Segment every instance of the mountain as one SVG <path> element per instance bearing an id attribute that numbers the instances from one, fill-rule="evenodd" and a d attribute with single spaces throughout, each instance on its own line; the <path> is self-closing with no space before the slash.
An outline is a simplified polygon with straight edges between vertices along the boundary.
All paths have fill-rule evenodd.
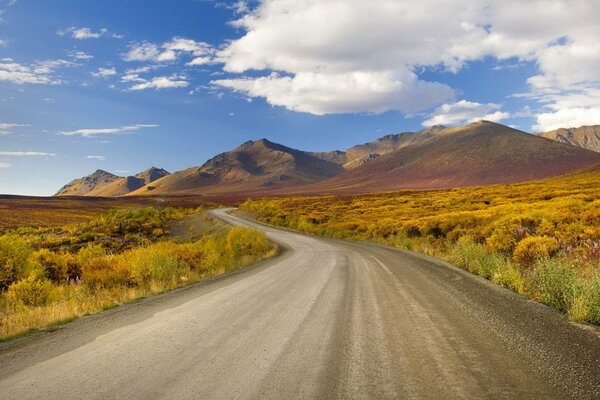
<path id="1" fill-rule="evenodd" d="M 104 186 L 97 188 L 89 193 L 88 196 L 109 197 L 123 196 L 155 181 L 170 174 L 168 171 L 154 167 L 148 169 L 135 175 L 121 178 Z"/>
<path id="2" fill-rule="evenodd" d="M 548 177 L 579 170 L 600 162 L 600 153 L 563 143 L 562 137 L 573 138 L 591 148 L 596 127 L 560 130 L 554 140 L 516 130 L 503 125 L 486 121 L 482 121 L 459 127 L 436 126 L 418 131 L 388 135 L 371 142 L 351 147 L 345 151 L 307 152 L 294 149 L 264 139 L 247 142 L 232 150 L 218 155 L 201 166 L 190 168 L 170 174 L 164 170 L 153 168 L 131 177 L 120 177 L 100 170 L 89 176 L 73 181 L 60 190 L 58 195 L 116 196 L 131 195 L 220 195 L 239 198 L 247 196 L 299 194 L 350 193 L 404 189 L 430 189 L 518 182 Z"/>
<path id="3" fill-rule="evenodd" d="M 63 186 L 54 196 L 83 196 L 97 189 L 107 185 L 122 178 L 118 176 L 103 170 L 98 169 L 91 174 L 82 178 L 76 179 Z"/>
<path id="4" fill-rule="evenodd" d="M 576 146 L 590 150 L 600 152 L 600 125 L 596 125 L 592 126 L 584 126 L 577 128 L 563 128 L 548 132 L 537 134 L 540 136 L 560 142 Z"/>
<path id="5" fill-rule="evenodd" d="M 384 191 L 402 189 L 428 189 L 518 182 L 558 175 L 587 167 L 600 162 L 600 154 L 516 130 L 503 125 L 484 120 L 461 127 L 446 128 L 442 127 L 413 133 L 406 133 L 384 140 L 380 147 L 387 148 L 389 143 L 400 148 L 384 154 L 371 161 L 324 181 L 297 190 L 302 193 L 352 192 Z M 377 140 L 374 145 L 360 147 L 364 154 L 371 154 L 373 148 L 378 149 Z"/>
<path id="6" fill-rule="evenodd" d="M 266 190 L 272 188 L 280 188 L 311 183 L 332 177 L 343 171 L 342 165 L 331 160 L 336 156 L 332 151 L 331 156 L 326 156 L 324 152 L 318 154 L 300 151 L 272 142 L 266 139 L 255 141 L 249 141 L 230 151 L 218 155 L 199 167 L 191 168 L 171 174 L 131 193 L 131 195 L 166 194 L 194 194 L 240 192 Z"/>
<path id="7" fill-rule="evenodd" d="M 73 181 L 66 185 L 57 192 L 55 196 L 83 196 L 112 197 L 121 196 L 140 188 L 148 184 L 169 174 L 167 170 L 152 167 L 133 176 L 121 177 L 102 170 L 98 170 L 87 176 Z"/>
<path id="8" fill-rule="evenodd" d="M 415 145 L 429 139 L 445 128 L 444 126 L 438 125 L 415 132 L 405 132 L 397 134 L 390 134 L 377 139 L 374 141 L 352 147 L 346 151 L 346 158 L 344 167 L 347 171 L 358 167 L 366 163 L 374 160 L 384 155 L 408 146 Z"/>

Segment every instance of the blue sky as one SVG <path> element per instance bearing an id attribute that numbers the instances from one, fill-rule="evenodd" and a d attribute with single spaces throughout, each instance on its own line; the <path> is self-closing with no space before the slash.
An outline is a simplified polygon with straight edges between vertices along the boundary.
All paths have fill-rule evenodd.
<path id="1" fill-rule="evenodd" d="M 153 165 L 173 171 L 196 165 L 247 140 L 265 138 L 303 150 L 343 149 L 391 133 L 417 130 L 433 124 L 458 125 L 485 117 L 527 131 L 600 123 L 600 48 L 597 43 L 599 2 L 548 0 L 523 6 L 521 2 L 488 0 L 473 6 L 470 1 L 441 2 L 436 0 L 382 1 L 365 8 L 366 2 L 351 0 L 274 0 L 225 2 L 205 0 L 149 1 L 120 0 L 86 1 L 0 0 L 0 193 L 50 195 L 66 182 L 100 168 L 122 175 L 134 174 Z"/>

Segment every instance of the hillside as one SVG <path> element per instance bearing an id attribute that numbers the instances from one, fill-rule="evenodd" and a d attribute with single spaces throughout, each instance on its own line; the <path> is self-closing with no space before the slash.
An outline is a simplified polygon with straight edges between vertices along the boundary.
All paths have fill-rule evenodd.
<path id="1" fill-rule="evenodd" d="M 428 189 L 518 182 L 554 176 L 584 168 L 600 161 L 600 155 L 591 151 L 546 139 L 491 122 L 481 121 L 463 127 L 439 128 L 433 131 L 427 130 L 412 134 L 402 134 L 410 144 L 383 155 L 372 161 L 330 179 L 298 190 L 307 193 L 384 191 L 406 188 L 419 189 Z"/>
<path id="2" fill-rule="evenodd" d="M 538 135 L 540 136 L 560 142 L 587 149 L 598 152 L 600 152 L 600 125 L 595 125 L 593 126 L 584 126 L 577 128 L 563 128 L 553 131 L 541 133 Z"/>
<path id="3" fill-rule="evenodd" d="M 379 157 L 403 148 L 421 143 L 430 139 L 446 128 L 439 125 L 416 132 L 405 132 L 397 134 L 386 135 L 371 142 L 351 147 L 345 153 L 346 157 L 344 167 L 347 171 L 358 167 Z"/>
<path id="4" fill-rule="evenodd" d="M 152 182 L 169 174 L 167 170 L 152 167 L 133 176 L 121 177 L 99 169 L 90 175 L 75 180 L 66 185 L 57 192 L 55 196 L 81 196 L 112 197 L 121 196 L 140 188 Z"/>
<path id="5" fill-rule="evenodd" d="M 58 196 L 84 196 L 97 189 L 101 188 L 122 178 L 118 176 L 103 170 L 98 169 L 90 175 L 71 181 L 60 189 L 58 191 L 55 195 Z"/>
<path id="6" fill-rule="evenodd" d="M 329 160 L 327 156 L 318 157 L 311 153 L 297 150 L 264 139 L 256 141 L 249 141 L 230 151 L 218 155 L 199 167 L 191 168 L 171 174 L 131 193 L 131 195 L 166 194 L 174 193 L 191 195 L 195 194 L 240 192 L 255 191 L 313 183 L 339 174 L 344 169 L 337 163 Z"/>

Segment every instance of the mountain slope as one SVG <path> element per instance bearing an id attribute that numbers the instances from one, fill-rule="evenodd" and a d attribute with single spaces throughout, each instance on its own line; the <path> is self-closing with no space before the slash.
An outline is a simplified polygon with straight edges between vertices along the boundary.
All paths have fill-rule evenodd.
<path id="1" fill-rule="evenodd" d="M 106 171 L 98 169 L 90 175 L 71 181 L 60 189 L 54 196 L 84 196 L 95 190 L 99 189 L 123 178 Z"/>
<path id="2" fill-rule="evenodd" d="M 107 185 L 95 189 L 88 194 L 89 196 L 106 197 L 113 197 L 125 195 L 142 187 L 170 174 L 168 171 L 154 167 L 148 169 L 133 176 L 124 177 Z"/>
<path id="3" fill-rule="evenodd" d="M 71 195 L 82 196 L 109 197 L 115 197 L 124 195 L 169 174 L 167 170 L 152 167 L 133 176 L 121 177 L 99 169 L 90 175 L 75 180 L 66 185 L 57 192 L 55 196 L 67 196 Z"/>
<path id="4" fill-rule="evenodd" d="M 415 189 L 426 189 L 519 182 L 562 174 L 584 168 L 600 161 L 600 154 L 587 150 L 549 140 L 498 124 L 481 120 L 463 127 L 437 129 L 433 132 L 424 132 L 426 137 L 418 138 L 419 133 L 407 134 L 411 143 L 363 165 L 332 178 L 297 190 L 304 193 L 385 191 L 408 188 Z"/>
<path id="5" fill-rule="evenodd" d="M 444 126 L 438 125 L 416 132 L 405 132 L 397 134 L 386 135 L 371 142 L 351 147 L 346 152 L 346 160 L 343 167 L 347 170 L 351 170 L 391 152 L 429 140 L 445 129 Z"/>
<path id="6" fill-rule="evenodd" d="M 256 141 L 249 141 L 230 151 L 218 155 L 208 161 L 200 167 L 191 168 L 171 174 L 131 193 L 132 195 L 165 194 L 194 194 L 240 192 L 251 190 L 264 190 L 270 188 L 278 188 L 311 183 L 335 176 L 342 171 L 342 167 L 338 163 L 328 160 L 326 156 L 318 157 L 313 154 L 289 148 L 263 139 Z"/>
<path id="7" fill-rule="evenodd" d="M 538 134 L 540 136 L 560 142 L 580 147 L 594 151 L 600 152 L 600 125 L 595 125 L 593 126 L 584 126 L 577 128 L 563 128 L 553 131 L 546 132 Z"/>

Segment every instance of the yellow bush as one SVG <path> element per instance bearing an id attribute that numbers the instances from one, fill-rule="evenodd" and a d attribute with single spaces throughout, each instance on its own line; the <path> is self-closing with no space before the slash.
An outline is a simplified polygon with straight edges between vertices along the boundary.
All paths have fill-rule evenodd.
<path id="1" fill-rule="evenodd" d="M 520 241 L 517 245 L 513 254 L 513 259 L 525 266 L 530 266 L 539 260 L 549 258 L 557 253 L 559 249 L 559 243 L 555 238 L 534 236 L 532 237 L 528 237 Z"/>
<path id="2" fill-rule="evenodd" d="M 13 283 L 27 275 L 30 266 L 29 262 L 29 258 L 33 250 L 31 248 L 25 240 L 15 235 L 4 235 L 0 237 L 0 292 L 5 290 Z"/>
<path id="3" fill-rule="evenodd" d="M 129 263 L 131 271 L 131 276 L 134 282 L 138 284 L 146 284 L 153 281 L 167 283 L 178 279 L 187 273 L 189 270 L 186 265 L 178 260 L 176 255 L 177 251 L 177 244 L 159 243 L 148 247 L 136 249 L 126 252 L 121 256 Z"/>
<path id="4" fill-rule="evenodd" d="M 69 278 L 68 263 L 70 257 L 55 253 L 47 249 L 41 249 L 32 254 L 32 259 L 36 262 L 40 263 L 44 269 L 46 277 L 52 281 L 58 283 L 64 282 Z"/>
<path id="5" fill-rule="evenodd" d="M 31 273 L 28 277 L 10 285 L 7 294 L 8 298 L 15 302 L 19 302 L 27 306 L 42 306 L 49 303 L 53 287 L 50 281 L 46 279 L 37 277 L 35 273 Z"/>

